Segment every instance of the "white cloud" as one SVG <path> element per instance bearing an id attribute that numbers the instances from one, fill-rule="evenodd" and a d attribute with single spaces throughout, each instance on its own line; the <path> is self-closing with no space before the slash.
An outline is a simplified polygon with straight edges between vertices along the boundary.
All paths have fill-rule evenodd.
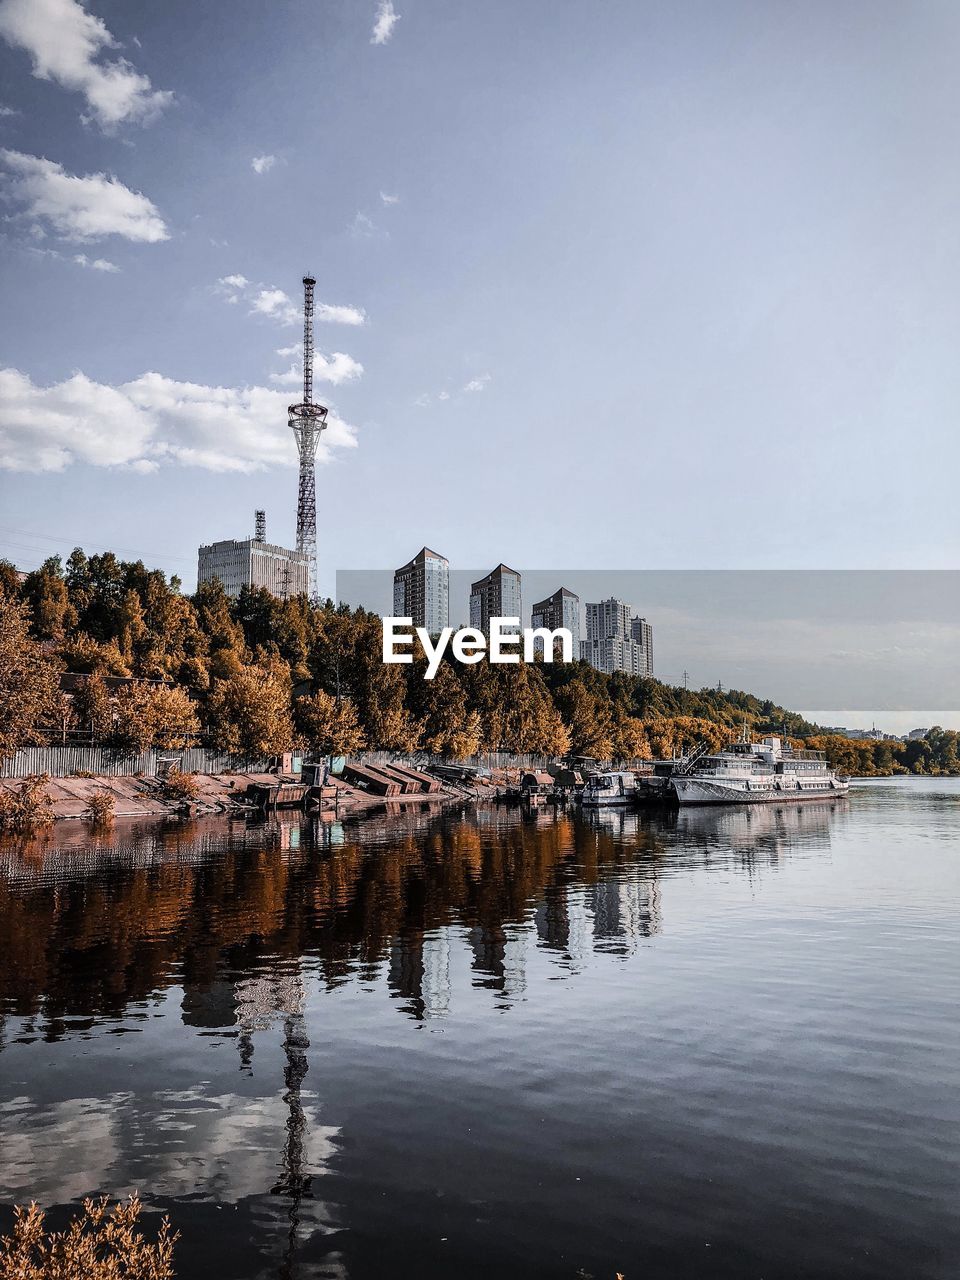
<path id="1" fill-rule="evenodd" d="M 111 261 L 101 258 L 90 259 L 84 254 L 78 254 L 73 257 L 74 263 L 83 267 L 103 272 L 116 273 L 120 271 L 119 267 Z"/>
<path id="2" fill-rule="evenodd" d="M 101 19 L 87 12 L 77 0 L 0 0 L 0 35 L 12 46 L 27 51 L 33 59 L 33 75 L 40 79 L 56 81 L 65 88 L 84 94 L 89 111 L 84 118 L 95 120 L 104 131 L 110 132 L 123 122 L 147 123 L 174 100 L 171 92 L 154 90 L 148 77 L 140 73 L 124 58 L 101 59 L 102 51 L 118 49 L 118 44 Z"/>
<path id="3" fill-rule="evenodd" d="M 348 354 L 340 352 L 333 352 L 328 356 L 316 351 L 314 357 L 314 379 L 318 382 L 326 382 L 336 385 L 362 377 L 364 366 Z M 302 384 L 302 347 L 281 349 L 278 354 L 288 355 L 295 354 L 300 355 L 300 363 L 292 364 L 286 372 L 269 376 L 272 383 L 285 386 L 298 386 Z"/>
<path id="4" fill-rule="evenodd" d="M 116 234 L 131 241 L 152 243 L 169 239 L 169 232 L 155 205 L 145 196 L 126 187 L 114 177 L 101 173 L 80 177 L 67 173 L 61 165 L 43 158 L 7 149 L 0 149 L 0 161 L 9 171 L 7 182 L 11 199 L 22 207 L 22 215 L 33 220 L 35 230 L 42 232 L 45 225 L 65 240 L 88 241 Z"/>
<path id="5" fill-rule="evenodd" d="M 224 294 L 228 302 L 236 304 L 242 299 L 250 304 L 250 314 L 264 315 L 285 325 L 300 324 L 303 318 L 302 309 L 284 290 L 253 283 L 240 273 L 221 277 L 218 281 L 218 290 Z M 316 322 L 359 326 L 365 324 L 366 316 L 362 308 L 317 302 L 314 311 Z"/>
<path id="6" fill-rule="evenodd" d="M 261 175 L 269 171 L 276 163 L 276 157 L 271 154 L 264 154 L 254 157 L 251 161 L 251 167 L 256 174 Z"/>
<path id="7" fill-rule="evenodd" d="M 379 194 L 381 200 L 384 205 L 390 206 L 398 204 L 401 201 L 399 195 L 386 193 L 381 190 Z"/>
<path id="8" fill-rule="evenodd" d="M 177 381 L 151 371 L 119 387 L 95 382 L 79 372 L 61 383 L 47 387 L 36 386 L 27 375 L 15 369 L 0 370 L 0 466 L 15 471 L 61 471 L 74 463 L 150 471 L 168 463 L 226 472 L 248 472 L 274 466 L 296 466 L 296 449 L 286 421 L 289 395 L 282 390 L 263 387 L 224 388 Z M 331 412 L 318 452 L 318 462 L 330 462 L 334 449 L 356 446 L 356 429 Z"/>
<path id="9" fill-rule="evenodd" d="M 365 323 L 365 312 L 361 309 L 349 306 L 318 303 L 315 307 L 315 319 L 320 322 L 345 324 L 351 326 L 359 326 Z"/>
<path id="10" fill-rule="evenodd" d="M 18 110 L 4 104 L 0 104 L 0 117 L 11 117 L 21 114 Z"/>
<path id="11" fill-rule="evenodd" d="M 441 391 L 436 398 L 440 401 L 445 401 L 450 399 L 450 394 L 446 391 Z"/>
<path id="12" fill-rule="evenodd" d="M 469 381 L 463 388 L 464 393 L 476 393 L 484 390 L 486 385 L 490 380 L 490 374 L 485 374 Z"/>
<path id="13" fill-rule="evenodd" d="M 259 290 L 251 300 L 251 314 L 262 314 L 277 320 L 283 324 L 291 324 L 299 322 L 302 317 L 302 313 L 283 290 L 276 288 L 264 288 Z"/>
<path id="14" fill-rule="evenodd" d="M 387 43 L 391 37 L 396 24 L 402 16 L 395 11 L 391 0 L 380 0 L 373 29 L 371 35 L 370 43 L 377 45 L 382 45 Z"/>

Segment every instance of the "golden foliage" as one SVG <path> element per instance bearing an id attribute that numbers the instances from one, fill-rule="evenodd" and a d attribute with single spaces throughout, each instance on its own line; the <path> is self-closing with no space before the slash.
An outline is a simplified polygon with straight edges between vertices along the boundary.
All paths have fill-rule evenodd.
<path id="1" fill-rule="evenodd" d="M 162 789 L 165 798 L 172 800 L 188 801 L 196 798 L 199 792 L 198 784 L 194 774 L 186 772 L 174 767 L 169 770 L 164 779 Z"/>
<path id="2" fill-rule="evenodd" d="M 46 789 L 49 782 L 49 775 L 31 775 L 23 780 L 14 792 L 0 788 L 0 831 L 28 833 L 50 826 L 53 820 L 53 806 Z"/>
<path id="3" fill-rule="evenodd" d="M 357 710 L 352 700 L 347 697 L 337 699 L 321 689 L 309 696 L 297 699 L 294 705 L 294 715 L 297 728 L 309 749 L 322 756 L 347 755 L 356 753 L 366 745 L 366 740 L 358 718 Z"/>
<path id="4" fill-rule="evenodd" d="M 11 754 L 21 746 L 44 742 L 46 729 L 57 723 L 60 711 L 58 665 L 47 657 L 41 646 L 30 634 L 26 606 L 0 593 L 0 756 Z"/>
<path id="5" fill-rule="evenodd" d="M 115 807 L 115 799 L 111 792 L 101 788 L 93 792 L 89 799 L 88 815 L 94 826 L 107 826 L 113 821 Z"/>
<path id="6" fill-rule="evenodd" d="M 28 1207 L 16 1206 L 13 1234 L 0 1238 L 0 1280 L 121 1280 L 169 1280 L 173 1275 L 173 1247 L 180 1233 L 171 1233 L 169 1219 L 163 1218 L 155 1242 L 149 1241 L 137 1227 L 142 1205 L 137 1194 L 108 1210 L 108 1198 L 85 1199 L 83 1213 L 76 1215 L 64 1232 L 45 1231 L 45 1212 L 33 1202 Z"/>
<path id="7" fill-rule="evenodd" d="M 280 661 L 267 664 L 246 666 L 228 678 L 214 681 L 208 701 L 210 724 L 215 740 L 222 749 L 244 759 L 285 752 L 292 746 L 294 734 L 291 712 L 291 695 L 289 671 Z"/>

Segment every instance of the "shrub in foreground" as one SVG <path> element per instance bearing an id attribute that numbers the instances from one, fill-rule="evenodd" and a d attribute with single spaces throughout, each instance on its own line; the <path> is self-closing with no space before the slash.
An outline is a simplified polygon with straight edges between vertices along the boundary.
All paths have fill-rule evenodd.
<path id="1" fill-rule="evenodd" d="M 49 775 L 31 775 L 23 780 L 15 791 L 0 790 L 0 832 L 28 833 L 50 826 L 53 821 L 53 804 L 46 790 Z"/>
<path id="2" fill-rule="evenodd" d="M 179 1233 L 171 1234 L 169 1219 L 163 1219 L 155 1242 L 147 1239 L 137 1226 L 143 1205 L 135 1194 L 125 1202 L 119 1202 L 109 1211 L 107 1198 L 85 1200 L 83 1213 L 76 1215 L 64 1232 L 45 1232 L 45 1212 L 33 1202 L 29 1207 L 16 1206 L 13 1234 L 0 1238 L 0 1280 L 116 1280 L 124 1276 L 132 1280 L 169 1280 L 173 1275 L 173 1247 Z"/>

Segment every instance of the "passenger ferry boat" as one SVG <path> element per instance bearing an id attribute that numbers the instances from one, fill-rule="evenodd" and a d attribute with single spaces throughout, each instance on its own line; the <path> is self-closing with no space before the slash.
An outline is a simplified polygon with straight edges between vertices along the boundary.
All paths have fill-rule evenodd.
<path id="1" fill-rule="evenodd" d="M 593 775 L 586 780 L 581 796 L 582 805 L 586 808 L 632 805 L 637 798 L 638 787 L 635 773 L 631 771 L 611 771 Z"/>
<path id="2" fill-rule="evenodd" d="M 824 799 L 848 794 L 850 781 L 830 770 L 823 752 L 783 747 L 780 737 L 766 737 L 758 744 L 745 737 L 718 754 L 696 753 L 675 769 L 671 780 L 681 805 L 726 803 L 745 804 Z"/>

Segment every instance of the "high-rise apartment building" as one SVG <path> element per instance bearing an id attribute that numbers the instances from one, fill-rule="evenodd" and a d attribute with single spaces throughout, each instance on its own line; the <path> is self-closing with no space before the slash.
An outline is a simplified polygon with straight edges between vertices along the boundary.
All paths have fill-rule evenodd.
<path id="1" fill-rule="evenodd" d="M 472 584 L 470 600 L 470 626 L 485 633 L 489 631 L 491 617 L 521 617 L 521 574 L 501 563 L 481 580 Z"/>
<path id="2" fill-rule="evenodd" d="M 561 627 L 569 629 L 572 639 L 572 653 L 575 660 L 580 657 L 581 647 L 580 602 L 578 595 L 562 587 L 546 599 L 533 605 L 531 615 L 531 627 L 536 628 L 544 628 L 554 631 Z M 543 644 L 538 640 L 534 651 L 542 654 Z"/>
<path id="3" fill-rule="evenodd" d="M 636 616 L 631 619 L 631 636 L 642 648 L 644 652 L 646 669 L 641 674 L 653 676 L 653 630 L 651 624 L 644 618 Z"/>
<path id="4" fill-rule="evenodd" d="M 266 589 L 279 598 L 286 598 L 309 593 L 309 562 L 306 556 L 266 541 L 265 513 L 257 511 L 256 536 L 241 541 L 226 540 L 199 547 L 198 553 L 198 585 L 219 578 L 228 597 L 236 598 L 244 586 Z"/>
<path id="5" fill-rule="evenodd" d="M 644 619 L 632 615 L 630 606 L 614 597 L 600 602 L 586 604 L 586 625 L 587 637 L 581 645 L 581 657 L 596 669 L 609 674 L 618 671 L 641 676 L 653 675 L 653 637 L 651 625 Z"/>
<path id="6" fill-rule="evenodd" d="M 393 612 L 396 617 L 412 617 L 414 627 L 424 627 L 431 636 L 439 634 L 449 623 L 449 564 L 446 558 L 425 547 L 409 563 L 396 570 L 394 575 Z"/>

